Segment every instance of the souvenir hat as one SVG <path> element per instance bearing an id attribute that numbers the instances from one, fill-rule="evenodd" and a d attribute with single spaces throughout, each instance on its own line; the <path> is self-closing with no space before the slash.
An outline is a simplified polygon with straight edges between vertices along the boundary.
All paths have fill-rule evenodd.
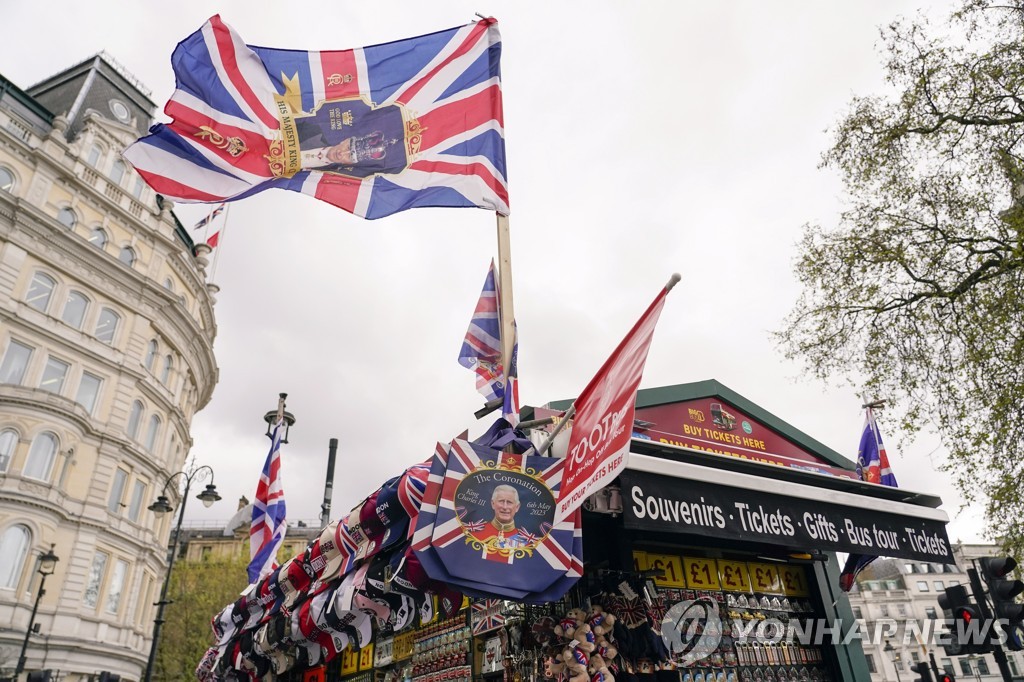
<path id="1" fill-rule="evenodd" d="M 319 538 L 309 544 L 304 552 L 302 562 L 304 571 L 311 581 L 320 578 L 327 567 L 327 561 L 322 555 Z"/>
<path id="2" fill-rule="evenodd" d="M 280 650 L 276 650 L 269 656 L 271 663 L 271 667 L 276 675 L 281 675 L 294 667 L 295 659 L 291 653 Z"/>
<path id="3" fill-rule="evenodd" d="M 366 580 L 368 564 L 363 564 L 355 573 L 353 580 L 354 591 L 352 599 L 352 607 L 376 618 L 379 623 L 386 623 L 390 615 L 390 608 L 386 603 L 378 601 L 371 597 L 366 593 Z"/>
<path id="4" fill-rule="evenodd" d="M 283 564 L 281 571 L 281 588 L 284 596 L 282 604 L 286 607 L 291 607 L 308 587 L 311 580 L 303 567 L 304 553 Z"/>
<path id="5" fill-rule="evenodd" d="M 351 569 L 357 550 L 356 545 L 343 520 L 333 522 L 324 528 L 319 539 L 321 556 L 327 562 L 320 578 L 336 578 L 342 576 Z"/>
<path id="6" fill-rule="evenodd" d="M 408 523 L 409 513 L 399 499 L 399 489 L 404 473 L 388 480 L 363 503 L 360 515 L 360 522 L 365 533 L 372 538 L 380 538 L 386 529 L 400 523 Z"/>
<path id="7" fill-rule="evenodd" d="M 322 648 L 323 663 L 328 663 L 348 647 L 352 640 L 350 634 L 346 631 L 339 632 L 337 631 L 331 631 L 332 638 L 331 645 L 327 647 Z"/>
<path id="8" fill-rule="evenodd" d="M 316 611 L 324 605 L 312 599 L 304 602 L 298 609 L 298 623 L 303 639 L 308 642 L 313 642 L 320 646 L 331 646 L 331 636 L 318 627 L 315 616 Z"/>
<path id="9" fill-rule="evenodd" d="M 416 589 L 424 591 L 428 596 L 432 594 L 438 596 L 438 611 L 447 619 L 455 615 L 461 607 L 463 596 L 462 592 L 457 589 L 453 585 L 429 578 L 416 553 L 409 546 L 402 554 L 404 561 L 404 565 L 398 573 L 406 578 L 409 583 Z M 421 604 L 421 610 L 425 607 Z"/>
<path id="10" fill-rule="evenodd" d="M 273 623 L 269 621 L 257 628 L 253 634 L 253 646 L 256 651 L 263 656 L 267 656 L 273 651 L 275 647 L 270 641 L 269 632 L 273 627 Z"/>
<path id="11" fill-rule="evenodd" d="M 218 645 L 226 643 L 236 632 L 236 628 L 232 618 L 233 604 L 229 604 L 211 620 L 211 625 Z"/>
<path id="12" fill-rule="evenodd" d="M 345 632 L 360 649 L 372 640 L 372 623 L 371 616 L 358 609 L 353 608 L 355 572 L 352 572 L 342 581 L 333 586 L 329 596 L 330 602 L 325 613 L 327 622 L 334 631 Z"/>

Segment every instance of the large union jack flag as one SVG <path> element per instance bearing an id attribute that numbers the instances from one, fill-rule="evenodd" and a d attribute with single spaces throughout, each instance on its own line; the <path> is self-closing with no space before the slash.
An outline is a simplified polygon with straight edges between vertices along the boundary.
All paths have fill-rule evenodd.
<path id="1" fill-rule="evenodd" d="M 278 421 L 271 434 L 271 447 L 261 474 L 253 504 L 252 521 L 250 532 L 250 547 L 251 559 L 248 569 L 249 584 L 253 584 L 269 574 L 276 568 L 275 563 L 276 554 L 284 539 L 287 528 L 286 517 L 286 506 L 281 477 L 280 445 L 284 430 L 283 421 Z"/>
<path id="2" fill-rule="evenodd" d="M 499 62 L 500 36 L 494 18 L 397 42 L 340 51 L 300 51 L 248 46 L 218 15 L 178 45 L 171 58 L 177 88 L 164 109 L 173 122 L 156 126 L 123 154 L 157 193 L 181 202 L 217 202 L 237 199 L 274 187 L 305 193 L 366 218 L 378 218 L 406 209 L 425 206 L 480 207 L 508 214 L 508 202 Z"/>

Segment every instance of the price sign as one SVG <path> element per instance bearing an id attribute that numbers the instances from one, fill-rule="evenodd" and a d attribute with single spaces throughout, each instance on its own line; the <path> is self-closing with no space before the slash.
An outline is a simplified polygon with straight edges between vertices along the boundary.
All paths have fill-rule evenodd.
<path id="1" fill-rule="evenodd" d="M 414 632 L 407 631 L 394 636 L 393 652 L 394 660 L 399 661 L 409 658 L 413 655 L 414 649 Z"/>
<path id="2" fill-rule="evenodd" d="M 687 585 L 690 589 L 713 590 L 721 589 L 715 560 L 700 558 L 683 558 L 684 573 Z"/>
<path id="3" fill-rule="evenodd" d="M 371 642 L 359 650 L 358 666 L 360 671 L 361 670 L 369 669 L 373 667 L 374 653 L 374 645 Z"/>
<path id="4" fill-rule="evenodd" d="M 752 591 L 749 578 L 747 563 L 739 561 L 728 561 L 719 559 L 718 566 L 720 580 L 723 590 L 734 592 L 742 592 L 746 593 Z"/>
<path id="5" fill-rule="evenodd" d="M 634 571 L 639 572 L 646 570 L 648 565 L 647 553 L 642 551 L 634 551 L 633 553 Z"/>
<path id="6" fill-rule="evenodd" d="M 754 592 L 773 593 L 777 594 L 782 593 L 781 583 L 777 566 L 771 564 L 755 563 L 749 563 L 748 568 Z"/>
<path id="7" fill-rule="evenodd" d="M 359 650 L 354 649 L 351 645 L 342 652 L 341 672 L 342 676 L 357 672 L 359 663 Z"/>
<path id="8" fill-rule="evenodd" d="M 652 554 L 648 553 L 647 558 L 648 565 L 646 570 L 659 570 L 663 571 L 663 577 L 659 578 L 655 578 L 655 583 L 659 586 L 672 587 L 677 587 L 681 588 L 686 587 L 683 575 L 683 568 L 681 559 L 677 556 Z"/>
<path id="9" fill-rule="evenodd" d="M 394 638 L 382 638 L 377 640 L 375 647 L 375 652 L 373 658 L 373 667 L 377 668 L 384 667 L 391 664 L 394 659 Z"/>
<path id="10" fill-rule="evenodd" d="M 780 570 L 783 592 L 788 596 L 803 597 L 809 595 L 806 574 L 804 568 L 800 566 L 783 566 Z"/>

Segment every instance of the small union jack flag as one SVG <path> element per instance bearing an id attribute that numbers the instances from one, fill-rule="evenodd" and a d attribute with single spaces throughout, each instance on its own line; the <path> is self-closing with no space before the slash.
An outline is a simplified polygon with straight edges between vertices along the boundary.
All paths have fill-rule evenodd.
<path id="1" fill-rule="evenodd" d="M 505 617 L 502 611 L 502 601 L 497 599 L 487 599 L 480 601 L 474 601 L 472 604 L 471 618 L 473 635 L 477 635 L 497 629 L 503 626 L 505 622 Z"/>
<path id="2" fill-rule="evenodd" d="M 205 217 L 197 222 L 193 229 L 197 230 L 205 226 L 222 213 L 225 209 L 225 204 L 221 203 Z"/>
<path id="3" fill-rule="evenodd" d="M 253 506 L 250 540 L 251 559 L 248 569 L 249 584 L 253 584 L 273 571 L 276 567 L 276 554 L 284 539 L 287 528 L 286 517 L 286 507 L 281 476 L 280 446 L 284 431 L 283 420 L 279 420 L 275 425 L 270 437 L 272 442 L 258 485 Z"/>
<path id="4" fill-rule="evenodd" d="M 536 535 L 524 529 L 519 530 L 519 534 L 525 544 L 530 545 L 534 544 L 538 542 L 542 536 Z"/>

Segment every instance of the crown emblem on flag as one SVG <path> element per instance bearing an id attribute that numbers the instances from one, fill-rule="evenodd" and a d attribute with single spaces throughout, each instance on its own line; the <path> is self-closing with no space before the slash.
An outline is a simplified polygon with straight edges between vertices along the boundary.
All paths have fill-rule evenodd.
<path id="1" fill-rule="evenodd" d="M 326 85 L 335 86 L 352 82 L 353 78 L 352 74 L 347 74 L 331 73 L 326 80 Z"/>
<path id="2" fill-rule="evenodd" d="M 200 126 L 199 131 L 193 135 L 201 139 L 207 140 L 217 148 L 225 150 L 233 157 L 237 157 L 249 150 L 245 143 L 241 138 L 235 137 L 225 137 L 208 126 Z"/>

